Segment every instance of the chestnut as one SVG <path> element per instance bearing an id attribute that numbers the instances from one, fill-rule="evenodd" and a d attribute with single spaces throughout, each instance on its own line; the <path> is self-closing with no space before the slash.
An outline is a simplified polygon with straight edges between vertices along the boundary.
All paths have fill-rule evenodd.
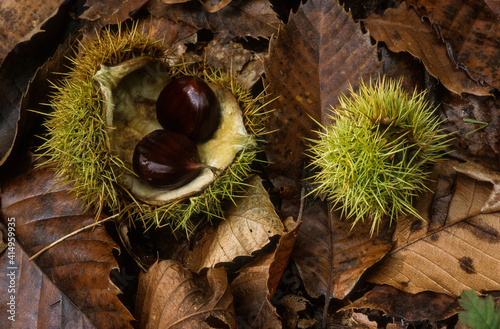
<path id="1" fill-rule="evenodd" d="M 200 78 L 192 76 L 184 76 L 172 80 L 161 92 L 156 103 L 156 109 L 157 119 L 163 128 L 170 130 L 189 136 L 193 141 L 198 142 L 204 141 L 210 138 L 219 125 L 220 117 L 220 105 L 215 94 L 205 81 Z"/>
<path id="2" fill-rule="evenodd" d="M 133 157 L 133 168 L 138 176 L 152 186 L 173 189 L 184 185 L 188 183 L 196 177 L 202 169 L 209 166 L 200 163 L 198 151 L 195 143 L 187 136 L 171 131 L 160 129 L 152 132 L 141 139 L 135 147 Z"/>

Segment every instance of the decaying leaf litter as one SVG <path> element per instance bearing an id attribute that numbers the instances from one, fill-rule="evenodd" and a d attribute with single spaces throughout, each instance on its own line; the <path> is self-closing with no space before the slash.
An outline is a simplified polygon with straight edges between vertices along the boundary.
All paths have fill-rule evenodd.
<path id="1" fill-rule="evenodd" d="M 476 1 L 442 2 L 416 1 L 392 2 L 380 1 L 335 3 L 310 0 L 302 4 L 279 1 L 141 1 L 121 2 L 52 3 L 54 10 L 44 12 L 33 9 L 37 19 L 31 26 L 18 19 L 15 29 L 0 29 L 6 41 L 0 61 L 2 112 L 2 221 L 6 229 L 11 218 L 16 218 L 16 262 L 23 264 L 16 273 L 17 291 L 16 326 L 27 327 L 49 323 L 58 328 L 69 322 L 77 327 L 116 328 L 149 326 L 255 328 L 388 327 L 457 327 L 460 291 L 473 289 L 496 298 L 500 282 L 498 200 L 499 129 L 497 68 L 498 46 L 492 42 L 498 33 L 498 8 L 491 2 Z M 50 88 L 46 80 L 55 81 L 83 35 L 90 37 L 109 24 L 130 23 L 131 18 L 150 35 L 163 37 L 176 46 L 175 52 L 192 62 L 211 61 L 219 68 L 236 72 L 242 83 L 248 83 L 257 95 L 266 86 L 273 111 L 269 114 L 262 158 L 270 162 L 259 165 L 262 183 L 253 183 L 259 189 L 247 191 L 248 204 L 242 214 L 237 208 L 225 220 L 199 226 L 190 239 L 165 229 L 143 231 L 130 226 L 126 235 L 109 224 L 71 237 L 32 261 L 26 259 L 51 242 L 93 221 L 95 214 L 85 213 L 70 191 L 52 186 L 55 179 L 48 170 L 32 170 L 30 150 L 39 143 L 41 118 L 33 113 L 51 111 L 45 107 Z M 316 122 L 326 123 L 330 109 L 351 83 L 356 88 L 360 78 L 367 80 L 380 74 L 396 79 L 401 78 L 407 91 L 426 90 L 428 98 L 440 108 L 436 114 L 445 120 L 441 127 L 454 134 L 447 161 L 436 163 L 428 191 L 415 200 L 415 207 L 426 222 L 409 215 L 370 238 L 368 222 L 353 227 L 324 201 L 307 197 L 307 138 L 315 138 Z M 14 12 L 20 5 L 8 2 L 2 5 Z M 2 328 L 14 324 L 2 313 Z M 9 261 L 7 248 L 2 255 L 2 268 Z M 0 291 L 8 290 L 5 280 L 0 280 Z M 34 274 L 41 282 L 32 289 Z M 2 294 L 2 305 L 6 305 L 8 294 Z M 44 44 L 45 53 L 33 51 Z M 30 66 L 23 65 L 24 58 L 30 58 Z M 190 309 L 183 301 L 198 305 Z M 27 298 L 37 291 L 38 299 Z M 99 270 L 90 270 L 97 261 Z"/>

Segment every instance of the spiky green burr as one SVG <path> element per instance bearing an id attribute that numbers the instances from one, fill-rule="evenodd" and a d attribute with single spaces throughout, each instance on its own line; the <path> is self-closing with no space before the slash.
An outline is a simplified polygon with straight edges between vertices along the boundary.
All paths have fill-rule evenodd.
<path id="1" fill-rule="evenodd" d="M 175 67 L 169 67 L 166 60 L 169 50 L 165 44 L 139 31 L 135 23 L 131 28 L 120 26 L 117 30 L 105 29 L 98 35 L 96 40 L 83 40 L 80 54 L 72 59 L 72 68 L 54 86 L 54 92 L 49 103 L 53 110 L 46 115 L 44 142 L 37 151 L 38 155 L 47 158 L 45 164 L 53 167 L 62 184 L 70 184 L 77 197 L 98 215 L 103 211 L 109 214 L 118 214 L 145 228 L 168 226 L 175 230 L 180 229 L 189 235 L 197 224 L 195 218 L 206 217 L 211 218 L 224 217 L 224 201 L 233 202 L 244 190 L 246 178 L 253 174 L 252 165 L 259 150 L 256 142 L 260 134 L 264 133 L 265 105 L 260 104 L 264 94 L 254 97 L 249 90 L 237 84 L 233 75 L 219 70 L 182 63 Z M 144 187 L 138 192 L 137 176 L 129 163 L 130 148 L 146 133 L 141 127 L 146 121 L 151 126 L 160 125 L 148 119 L 145 110 L 156 100 L 142 96 L 155 94 L 150 90 L 156 90 L 178 75 L 193 75 L 200 76 L 216 88 L 223 99 L 219 100 L 241 113 L 241 135 L 248 138 L 237 140 L 238 144 L 219 148 L 227 159 L 228 149 L 232 149 L 235 154 L 221 170 L 217 178 L 197 189 L 189 190 L 177 198 L 164 199 L 165 192 L 160 189 Z M 221 157 L 216 152 L 204 152 L 208 162 Z M 212 150 L 218 147 L 216 142 L 212 148 L 202 145 L 198 147 Z M 149 72 L 157 74 L 153 79 Z M 136 67 L 143 62 L 146 66 Z M 222 132 L 214 135 L 224 136 Z M 119 80 L 112 80 L 122 75 Z"/>
<path id="2" fill-rule="evenodd" d="M 435 115 L 435 108 L 430 107 L 423 92 L 419 93 L 415 90 L 411 96 L 403 90 L 401 80 L 397 81 L 381 78 L 374 83 L 366 84 L 362 81 L 357 91 L 350 87 L 348 96 L 342 95 L 339 99 L 339 105 L 331 110 L 332 123 L 321 127 L 316 140 L 311 140 L 309 154 L 315 173 L 311 178 L 313 182 L 315 194 L 323 194 L 348 218 L 352 219 L 354 225 L 361 220 L 367 219 L 371 221 L 371 234 L 375 233 L 383 219 L 396 220 L 398 216 L 411 214 L 421 218 L 412 204 L 412 200 L 421 192 L 427 190 L 426 183 L 433 163 L 443 158 L 447 142 L 447 136 L 441 133 L 439 126 L 441 122 Z"/>

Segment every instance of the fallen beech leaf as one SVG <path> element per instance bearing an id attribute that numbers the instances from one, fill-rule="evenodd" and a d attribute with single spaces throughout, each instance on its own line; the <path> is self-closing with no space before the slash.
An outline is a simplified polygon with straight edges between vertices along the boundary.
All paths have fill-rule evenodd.
<path id="1" fill-rule="evenodd" d="M 220 222 L 216 227 L 208 226 L 203 232 L 201 238 L 195 242 L 195 248 L 187 254 L 185 261 L 188 267 L 194 272 L 200 272 L 203 268 L 212 267 L 223 262 L 231 262 L 238 256 L 251 256 L 253 252 L 261 249 L 268 244 L 271 237 L 283 234 L 283 225 L 277 215 L 266 191 L 262 185 L 262 180 L 256 174 L 247 181 L 248 187 L 243 197 L 237 199 L 237 205 L 232 205 L 225 213 L 226 219 Z"/>
<path id="2" fill-rule="evenodd" d="M 300 225 L 291 220 L 290 230 L 281 237 L 274 253 L 261 255 L 238 271 L 238 276 L 231 282 L 231 290 L 235 299 L 235 307 L 238 318 L 239 328 L 281 328 L 282 325 L 274 306 L 270 302 L 271 297 L 279 284 L 282 275 L 288 263 L 289 257 L 294 245 Z"/>
<path id="3" fill-rule="evenodd" d="M 357 326 L 359 328 L 374 329 L 378 329 L 378 325 L 376 321 L 371 321 L 366 314 L 360 313 L 353 313 L 351 317 L 354 322 Z"/>
<path id="4" fill-rule="evenodd" d="M 264 53 L 257 54 L 244 48 L 242 44 L 230 41 L 229 44 L 222 45 L 216 40 L 212 40 L 207 44 L 205 55 L 207 61 L 211 66 L 234 72 L 238 83 L 249 89 L 257 82 L 259 81 L 264 73 L 264 67 L 263 58 L 267 55 Z"/>
<path id="5" fill-rule="evenodd" d="M 459 296 L 462 290 L 471 289 L 481 291 L 500 290 L 500 211 L 485 213 L 481 209 L 496 210 L 496 202 L 490 203 L 498 191 L 498 182 L 493 185 L 488 181 L 497 182 L 497 175 L 486 170 L 478 165 L 475 170 L 469 165 L 459 165 L 454 161 L 447 161 L 435 167 L 435 177 L 438 193 L 432 198 L 431 194 L 422 197 L 417 204 L 420 214 L 427 219 L 426 223 L 411 217 L 399 222 L 394 234 L 395 246 L 373 270 L 367 280 L 379 284 L 388 284 L 410 293 L 418 293 L 424 291 L 431 291 L 448 294 L 455 297 Z M 465 174 L 457 173 L 453 166 L 458 166 Z M 486 181 L 477 181 L 480 177 Z"/>
<path id="6" fill-rule="evenodd" d="M 72 329 L 102 328 L 101 326 L 92 324 L 87 315 L 73 305 L 66 295 L 31 261 L 20 245 L 15 244 L 15 250 L 13 254 L 5 252 L 0 256 L 0 262 L 3 266 L 1 273 L 0 288 L 3 293 L 0 296 L 0 302 L 2 306 L 2 313 L 0 317 L 0 328 L 67 328 L 70 323 Z M 15 266 L 11 266 L 11 259 Z"/>
<path id="7" fill-rule="evenodd" d="M 487 169 L 476 164 L 469 162 L 454 165 L 454 169 L 458 172 L 462 173 L 474 179 L 484 182 L 490 182 L 493 186 L 491 193 L 481 209 L 481 213 L 500 212 L 500 174 Z"/>
<path id="8" fill-rule="evenodd" d="M 485 0 L 486 5 L 491 9 L 491 11 L 497 15 L 497 17 L 500 16 L 500 1 L 496 0 Z"/>
<path id="9" fill-rule="evenodd" d="M 269 276 L 270 267 L 273 260 L 273 254 L 266 254 L 258 257 L 252 262 L 241 269 L 238 276 L 231 282 L 231 288 L 235 301 L 235 308 L 237 316 L 239 328 L 250 328 L 261 329 L 270 328 L 281 329 L 282 325 L 275 308 L 269 301 L 269 292 L 267 287 Z"/>
<path id="10" fill-rule="evenodd" d="M 342 299 L 349 293 L 365 271 L 383 257 L 390 249 L 392 245 L 391 240 L 392 230 L 381 225 L 381 229 L 376 236 L 370 238 L 370 222 L 359 223 L 352 227 L 352 222 L 339 218 L 339 212 L 329 212 L 331 205 L 317 200 L 313 206 L 305 211 L 303 215 L 303 222 L 299 232 L 292 257 L 297 265 L 307 293 L 315 299 L 325 295 L 328 302 L 332 298 Z"/>
<path id="11" fill-rule="evenodd" d="M 205 1 L 201 1 L 201 2 L 204 7 L 208 12 L 213 13 L 221 9 L 233 0 L 215 0 L 209 1 L 211 0 L 207 0 Z M 161 0 L 163 3 L 168 4 L 175 4 L 182 3 L 190 1 L 194 1 L 192 0 Z"/>
<path id="12" fill-rule="evenodd" d="M 317 320 L 309 318 L 310 315 L 307 309 L 311 307 L 311 303 L 307 299 L 302 296 L 291 294 L 286 294 L 280 301 L 279 307 L 283 312 L 283 322 L 285 328 L 313 328 L 317 321 Z"/>
<path id="13" fill-rule="evenodd" d="M 441 96 L 441 103 L 440 107 L 446 118 L 440 127 L 446 132 L 453 133 L 453 156 L 462 160 L 472 159 L 477 162 L 481 162 L 485 166 L 500 171 L 500 128 L 500 100 L 490 97 L 480 97 L 472 95 L 466 95 L 462 97 L 450 93 L 444 92 Z"/>
<path id="14" fill-rule="evenodd" d="M 500 78 L 497 73 L 500 66 L 500 49 L 494 40 L 500 39 L 500 25 L 498 17 L 482 0 L 446 0 L 437 2 L 426 0 L 413 1 L 421 13 L 435 26 L 440 38 L 444 41 L 450 58 L 455 66 L 466 71 L 468 76 L 480 84 L 487 84 L 500 90 Z"/>
<path id="15" fill-rule="evenodd" d="M 223 8 L 233 0 L 201 0 L 201 2 L 206 10 L 211 13 L 217 12 Z"/>
<path id="16" fill-rule="evenodd" d="M 181 40 L 188 38 L 197 32 L 197 30 L 184 24 L 166 19 L 151 16 L 147 18 L 139 20 L 138 23 L 138 30 L 145 34 L 149 35 L 152 39 L 163 40 L 168 45 L 172 45 L 176 44 Z M 173 51 L 176 51 L 175 46 L 173 46 Z"/>
<path id="17" fill-rule="evenodd" d="M 110 279 L 110 270 L 119 268 L 112 251 L 119 248 L 102 226 L 79 233 L 50 248 L 34 261 L 53 283 L 99 328 L 132 328 L 130 322 L 134 318 L 116 296 L 121 293 Z M 41 170 L 34 170 L 2 186 L 1 200 L 2 218 L 6 226 L 10 218 L 15 218 L 16 240 L 30 256 L 34 254 L 50 243 L 82 227 L 94 223 L 95 215 L 83 212 L 83 207 L 67 187 L 61 188 L 55 186 L 57 179 L 50 168 Z"/>
<path id="18" fill-rule="evenodd" d="M 136 314 L 140 328 L 236 328 L 237 323 L 233 305 L 233 298 L 230 292 L 225 269 L 222 267 L 209 269 L 205 278 L 196 280 L 190 271 L 183 267 L 181 263 L 171 260 L 166 260 L 155 264 L 144 274 L 140 274 L 136 305 Z"/>
<path id="19" fill-rule="evenodd" d="M 85 7 L 89 7 L 80 16 L 80 18 L 92 21 L 99 21 L 99 25 L 102 27 L 108 24 L 115 24 L 124 22 L 126 20 L 131 18 L 130 14 L 139 9 L 146 4 L 149 0 L 130 0 L 126 1 L 118 0 L 108 0 L 104 1 L 100 0 L 86 0 Z"/>
<path id="20" fill-rule="evenodd" d="M 29 40 L 31 36 L 41 31 L 41 27 L 46 20 L 53 16 L 55 12 L 61 5 L 65 1 L 61 0 L 50 0 L 44 1 L 43 5 L 29 0 L 4 0 L 0 2 L 0 64 L 6 56 L 18 43 Z"/>
<path id="21" fill-rule="evenodd" d="M 269 269 L 269 277 L 267 286 L 269 293 L 269 298 L 273 295 L 279 284 L 282 275 L 289 262 L 290 256 L 295 245 L 299 230 L 302 222 L 296 222 L 290 217 L 286 219 L 284 224 L 287 232 L 281 236 L 278 242 L 278 245 L 274 253 L 272 262 Z"/>
<path id="22" fill-rule="evenodd" d="M 377 286 L 355 301 L 351 304 L 340 309 L 340 311 L 367 308 L 382 311 L 388 316 L 401 318 L 407 321 L 428 321 L 432 323 L 444 320 L 458 313 L 461 309 L 456 299 L 447 295 L 430 292 L 424 292 L 414 295 L 408 294 L 390 286 Z"/>
<path id="23" fill-rule="evenodd" d="M 367 29 L 372 37 L 378 41 L 383 41 L 391 51 L 396 52 L 406 51 L 421 60 L 429 73 L 440 81 L 449 90 L 457 94 L 468 93 L 478 95 L 490 95 L 489 88 L 480 85 L 468 77 L 465 71 L 458 69 L 448 57 L 446 47 L 438 38 L 434 33 L 432 26 L 428 23 L 422 20 L 413 9 L 407 7 L 406 3 L 402 2 L 396 9 L 387 9 L 383 15 L 372 14 L 364 21 Z"/>
<path id="24" fill-rule="evenodd" d="M 34 34 L 28 41 L 18 44 L 16 48 L 7 55 L 0 66 L 0 166 L 4 163 L 14 147 L 14 143 L 18 137 L 24 133 L 24 126 L 25 121 L 23 115 L 20 110 L 20 102 L 33 76 L 38 69 L 56 50 L 62 40 L 59 40 L 59 36 L 56 32 L 61 30 L 70 18 L 68 13 L 69 5 L 65 4 L 60 7 L 56 14 L 52 16 L 45 22 L 44 27 L 45 31 Z"/>
<path id="25" fill-rule="evenodd" d="M 207 29 L 215 33 L 220 32 L 226 34 L 229 38 L 236 37 L 240 37 L 269 38 L 272 34 L 276 32 L 279 25 L 279 21 L 267 0 L 232 1 L 216 12 L 212 13 L 207 11 L 202 3 L 195 1 L 170 5 L 162 2 L 164 0 L 150 0 L 145 8 L 154 16 L 168 19 L 176 22 L 183 23 L 198 30 Z"/>
<path id="26" fill-rule="evenodd" d="M 266 170 L 271 180 L 277 188 L 281 187 L 276 184 L 280 175 L 300 182 L 302 171 L 306 139 L 316 137 L 313 131 L 319 128 L 312 119 L 321 122 L 325 121 L 330 108 L 338 104 L 338 97 L 342 92 L 346 92 L 349 82 L 356 88 L 360 77 L 368 81 L 370 76 L 376 76 L 380 65 L 378 60 L 376 47 L 371 44 L 370 37 L 362 32 L 360 26 L 352 20 L 351 16 L 335 1 L 310 0 L 299 8 L 298 12 L 291 15 L 289 22 L 279 31 L 277 39 L 271 40 L 269 55 L 266 65 L 266 83 L 269 93 L 274 97 L 280 97 L 271 105 L 277 109 L 270 113 L 267 129 L 274 133 L 266 135 L 267 143 L 265 149 L 267 157 L 271 164 Z"/>

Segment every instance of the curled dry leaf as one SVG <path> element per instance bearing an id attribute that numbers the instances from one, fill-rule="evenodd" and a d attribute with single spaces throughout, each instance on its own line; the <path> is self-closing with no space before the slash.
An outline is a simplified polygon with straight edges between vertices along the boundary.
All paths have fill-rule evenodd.
<path id="1" fill-rule="evenodd" d="M 374 321 L 370 320 L 368 316 L 366 314 L 360 313 L 353 313 L 351 317 L 352 321 L 356 324 L 358 328 L 369 329 L 378 329 L 378 325 L 376 321 Z"/>
<path id="2" fill-rule="evenodd" d="M 217 264 L 225 262 L 231 262 L 238 256 L 251 256 L 253 252 L 261 249 L 269 243 L 269 238 L 278 235 L 282 235 L 284 230 L 282 222 L 276 213 L 267 192 L 262 185 L 262 180 L 257 176 L 253 176 L 246 182 L 249 186 L 243 196 L 237 200 L 237 205 L 233 205 L 225 212 L 226 218 L 216 226 L 208 226 L 196 240 L 194 249 L 188 252 L 185 258 L 186 265 L 194 272 L 198 272 L 207 267 L 213 267 Z"/>
<path id="3" fill-rule="evenodd" d="M 266 55 L 263 53 L 257 54 L 244 48 L 242 44 L 240 43 L 230 41 L 229 44 L 221 45 L 218 40 L 213 40 L 208 43 L 206 53 L 206 60 L 211 66 L 224 69 L 233 72 L 238 83 L 249 89 L 258 81 L 260 80 L 264 72 L 264 64 L 263 60 Z"/>
<path id="4" fill-rule="evenodd" d="M 251 263 L 241 269 L 238 276 L 231 282 L 231 290 L 235 299 L 235 308 L 237 316 L 239 328 L 253 328 L 258 329 L 270 328 L 281 329 L 282 325 L 275 308 L 270 302 L 269 292 L 267 287 L 269 276 L 270 267 L 273 260 L 273 254 L 266 254 L 258 257 Z"/>
<path id="5" fill-rule="evenodd" d="M 118 0 L 108 0 L 104 1 L 100 0 L 86 0 L 85 7 L 89 7 L 80 16 L 80 18 L 99 22 L 100 27 L 110 24 L 114 24 L 121 23 L 130 18 L 130 14 L 138 10 L 148 2 L 148 0 L 130 0 L 126 1 Z"/>
<path id="6" fill-rule="evenodd" d="M 53 16 L 56 10 L 60 7 L 64 0 L 45 0 L 42 6 L 38 3 L 30 0 L 5 0 L 0 3 L 0 64 L 9 52 L 20 42 L 29 40 L 31 36 L 41 31 L 41 27 L 46 20 Z"/>
<path id="7" fill-rule="evenodd" d="M 238 275 L 231 283 L 231 290 L 234 296 L 236 313 L 238 318 L 239 328 L 273 328 L 277 329 L 283 327 L 274 306 L 270 302 L 271 298 L 275 291 L 285 270 L 297 236 L 300 225 L 291 220 L 292 224 L 289 231 L 280 238 L 277 248 L 273 254 L 265 254 L 258 257 L 256 259 L 239 270 Z"/>
<path id="8" fill-rule="evenodd" d="M 225 34 L 229 37 L 240 37 L 269 38 L 272 34 L 276 32 L 279 25 L 279 21 L 267 0 L 232 1 L 216 12 L 211 13 L 206 10 L 203 4 L 198 1 L 170 5 L 162 2 L 164 0 L 150 0 L 145 7 L 153 16 L 171 20 L 180 23 L 185 24 L 197 30 L 206 29 L 216 33 L 220 32 Z"/>
<path id="9" fill-rule="evenodd" d="M 270 266 L 268 284 L 269 298 L 273 295 L 279 284 L 281 277 L 287 266 L 298 235 L 299 230 L 302 222 L 296 222 L 290 217 L 285 220 L 284 224 L 287 232 L 281 236 L 278 242 L 278 246 L 275 250 L 273 260 Z"/>
<path id="10" fill-rule="evenodd" d="M 300 296 L 292 294 L 285 294 L 279 303 L 279 308 L 282 310 L 283 314 L 282 320 L 285 328 L 314 328 L 314 326 L 318 320 L 310 318 L 311 313 L 307 310 L 311 308 L 311 304 L 304 296 Z"/>
<path id="11" fill-rule="evenodd" d="M 479 181 L 491 183 L 493 186 L 490 194 L 487 200 L 484 204 L 480 211 L 481 213 L 485 213 L 500 212 L 500 173 L 492 171 L 471 162 L 467 162 L 465 163 L 461 163 L 454 165 L 454 169 L 458 172 L 466 175 L 470 177 Z"/>
<path id="12" fill-rule="evenodd" d="M 236 328 L 237 324 L 233 304 L 233 298 L 229 289 L 225 268 L 212 268 L 207 271 L 206 278 L 195 278 L 190 271 L 183 267 L 181 263 L 171 260 L 166 260 L 155 264 L 144 274 L 140 274 L 136 305 L 136 314 L 140 328 L 185 328 L 189 329 L 200 328 Z"/>
<path id="13" fill-rule="evenodd" d="M 429 23 L 422 20 L 413 9 L 407 7 L 406 3 L 402 2 L 397 8 L 386 10 L 383 15 L 372 14 L 364 21 L 366 27 L 370 34 L 375 40 L 385 42 L 387 46 L 391 51 L 396 52 L 406 51 L 421 60 L 429 73 L 440 81 L 449 90 L 457 94 L 468 93 L 478 95 L 490 95 L 489 89 L 480 85 L 468 77 L 465 71 L 458 69 L 452 62 L 448 56 L 446 47 L 436 36 L 432 27 Z"/>
<path id="14" fill-rule="evenodd" d="M 120 291 L 110 280 L 110 270 L 119 268 L 112 251 L 119 248 L 102 226 L 92 230 L 83 231 L 61 242 L 39 256 L 35 261 L 40 268 L 69 299 L 99 328 L 131 328 L 132 316 L 118 298 Z M 95 215 L 84 212 L 82 204 L 77 201 L 75 195 L 66 187 L 62 188 L 55 186 L 57 180 L 50 169 L 32 171 L 2 186 L 1 201 L 2 219 L 6 226 L 10 218 L 15 218 L 16 240 L 28 254 L 32 255 L 51 243 L 83 227 L 94 223 Z"/>
<path id="15" fill-rule="evenodd" d="M 377 235 L 371 238 L 370 233 L 370 222 L 359 223 L 352 227 L 352 222 L 342 219 L 337 212 L 330 212 L 332 206 L 317 200 L 313 206 L 303 212 L 303 221 L 292 257 L 298 268 L 308 294 L 315 298 L 326 296 L 328 301 L 331 297 L 342 299 L 349 293 L 365 271 L 383 257 L 390 249 L 392 245 L 391 238 L 392 230 L 386 227 L 389 223 L 383 223 Z"/>
<path id="16" fill-rule="evenodd" d="M 0 66 L 0 166 L 4 163 L 12 151 L 15 142 L 19 141 L 18 137 L 24 135 L 25 113 L 20 112 L 20 103 L 29 84 L 35 73 L 51 55 L 52 56 L 62 40 L 58 39 L 56 31 L 59 31 L 64 28 L 69 19 L 69 4 L 63 4 L 56 13 L 48 18 L 44 24 L 44 31 L 38 31 L 25 42 L 17 44 L 16 48 L 7 55 Z M 0 14 L 2 8 L 3 2 L 0 5 Z"/>
<path id="17" fill-rule="evenodd" d="M 432 323 L 444 320 L 458 313 L 461 309 L 456 298 L 451 297 L 447 295 L 433 292 L 424 292 L 413 295 L 403 292 L 390 286 L 382 285 L 384 286 L 377 286 L 355 301 L 351 304 L 342 308 L 341 310 L 361 309 L 366 308 L 382 311 L 388 316 L 401 318 L 407 321 L 428 321 Z"/>
<path id="18" fill-rule="evenodd" d="M 206 0 L 204 1 L 200 1 L 201 3 L 208 12 L 213 13 L 221 9 L 233 0 Z M 163 3 L 168 4 L 175 4 L 187 2 L 190 1 L 194 1 L 192 0 L 161 0 Z"/>
<path id="19" fill-rule="evenodd" d="M 274 184 L 280 175 L 300 182 L 304 156 L 306 139 L 315 137 L 313 131 L 318 128 L 312 119 L 321 122 L 326 119 L 330 107 L 338 104 L 338 97 L 342 92 L 346 92 L 349 82 L 356 88 L 360 76 L 367 81 L 369 77 L 377 75 L 380 64 L 377 57 L 377 50 L 372 44 L 368 35 L 362 33 L 360 26 L 352 20 L 351 16 L 335 1 L 310 0 L 291 16 L 288 24 L 280 29 L 277 39 L 271 41 L 269 57 L 265 64 L 268 92 L 274 97 L 280 97 L 271 105 L 277 109 L 271 113 L 267 129 L 274 132 L 266 136 L 268 142 L 265 148 L 267 157 L 272 164 L 266 169 Z"/>
<path id="20" fill-rule="evenodd" d="M 223 8 L 233 0 L 201 0 L 201 2 L 206 10 L 211 13 L 214 13 L 222 9 Z"/>
<path id="21" fill-rule="evenodd" d="M 20 329 L 25 328 L 68 328 L 69 322 L 72 329 L 81 329 L 100 328 L 101 326 L 92 324 L 87 315 L 77 308 L 66 296 L 41 270 L 35 263 L 29 260 L 29 256 L 22 249 L 20 245 L 15 245 L 13 254 L 5 251 L 0 257 L 0 263 L 4 266 L 1 271 L 0 290 L 5 293 L 0 294 L 0 302 L 2 306 L 2 313 L 0 317 L 0 328 Z M 12 303 L 11 296 L 15 297 Z"/>
<path id="22" fill-rule="evenodd" d="M 420 15 L 425 16 L 434 25 L 440 39 L 444 41 L 450 58 L 455 66 L 464 70 L 474 81 L 500 89 L 500 77 L 497 72 L 500 65 L 500 49 L 495 41 L 500 38 L 500 24 L 497 14 L 490 9 L 483 0 L 446 0 L 437 2 L 426 0 L 408 1 L 419 9 Z"/>
<path id="23" fill-rule="evenodd" d="M 418 293 L 424 291 L 431 291 L 448 294 L 457 297 L 464 289 L 481 291 L 500 290 L 500 214 L 498 210 L 498 174 L 486 170 L 478 165 L 459 164 L 453 160 L 439 164 L 435 169 L 435 186 L 429 187 L 437 193 L 424 195 L 417 204 L 420 213 L 428 222 L 409 217 L 399 223 L 394 234 L 395 246 L 388 254 L 373 270 L 367 280 L 379 284 L 387 284 L 410 293 Z M 455 167 L 463 173 L 458 172 Z"/>

